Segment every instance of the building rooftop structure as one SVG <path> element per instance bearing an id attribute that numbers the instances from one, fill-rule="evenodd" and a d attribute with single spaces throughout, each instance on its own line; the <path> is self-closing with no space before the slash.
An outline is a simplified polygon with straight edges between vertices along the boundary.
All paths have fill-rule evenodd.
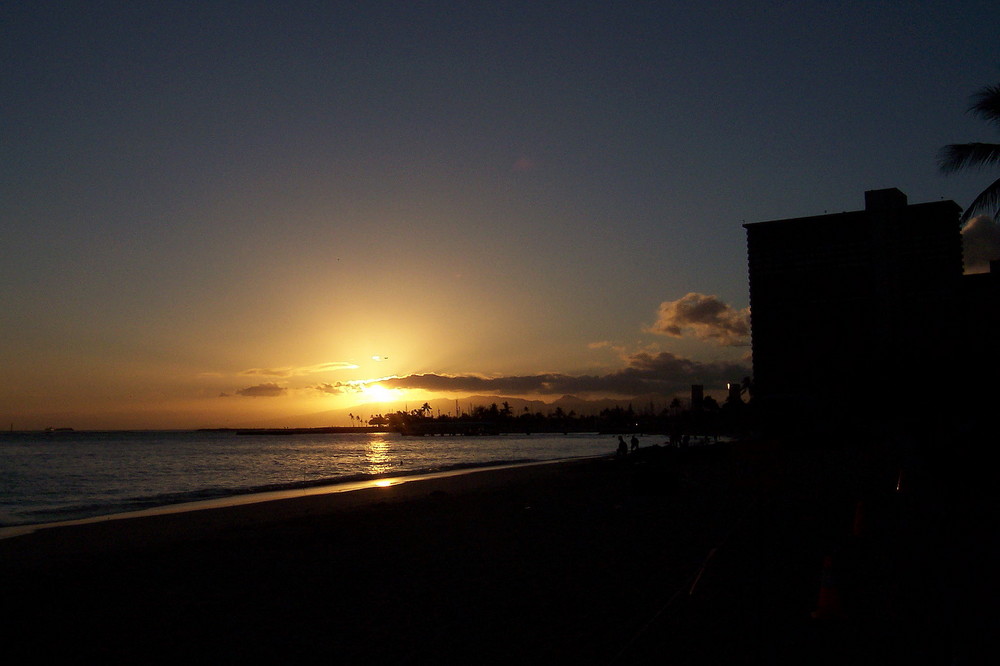
<path id="1" fill-rule="evenodd" d="M 877 419 L 880 412 L 921 409 L 936 404 L 943 394 L 954 394 L 969 378 L 968 360 L 964 355 L 963 338 L 985 340 L 984 327 L 996 319 L 977 314 L 981 299 L 991 300 L 996 313 L 997 279 L 963 275 L 960 208 L 953 200 L 909 205 L 905 194 L 896 189 L 866 191 L 864 210 L 746 224 L 748 255 L 755 397 L 822 411 L 828 418 Z M 976 277 L 975 295 L 969 290 L 969 277 Z"/>

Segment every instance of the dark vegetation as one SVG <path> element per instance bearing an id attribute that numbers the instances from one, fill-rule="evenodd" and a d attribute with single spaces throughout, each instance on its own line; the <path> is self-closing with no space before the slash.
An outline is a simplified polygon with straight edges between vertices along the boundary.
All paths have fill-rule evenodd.
<path id="1" fill-rule="evenodd" d="M 557 433 L 597 432 L 602 433 L 630 433 L 707 436 L 738 435 L 749 426 L 750 405 L 738 397 L 732 397 L 720 405 L 712 396 L 706 396 L 699 406 L 685 406 L 678 398 L 667 404 L 648 403 L 640 406 L 630 404 L 605 409 L 593 414 L 581 414 L 558 407 L 546 413 L 532 412 L 526 407 L 519 414 L 506 401 L 485 406 L 475 406 L 457 416 L 444 414 L 432 415 L 432 408 L 426 403 L 417 409 L 373 416 L 368 422 L 371 427 L 412 435 L 445 434 Z"/>

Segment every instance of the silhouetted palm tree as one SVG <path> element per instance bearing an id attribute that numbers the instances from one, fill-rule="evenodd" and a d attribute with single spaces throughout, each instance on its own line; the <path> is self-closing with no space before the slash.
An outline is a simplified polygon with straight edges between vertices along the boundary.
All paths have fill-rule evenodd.
<path id="1" fill-rule="evenodd" d="M 950 144 L 941 149 L 939 156 L 939 168 L 947 174 L 973 167 L 981 168 L 996 165 L 1000 160 L 1000 144 L 992 143 L 968 143 L 966 144 Z M 1000 127 L 1000 85 L 986 86 L 973 96 L 973 102 L 967 110 Z M 963 224 L 978 213 L 988 213 L 997 219 L 1000 208 L 1000 179 L 997 179 L 978 195 L 972 203 L 964 212 L 961 219 Z"/>

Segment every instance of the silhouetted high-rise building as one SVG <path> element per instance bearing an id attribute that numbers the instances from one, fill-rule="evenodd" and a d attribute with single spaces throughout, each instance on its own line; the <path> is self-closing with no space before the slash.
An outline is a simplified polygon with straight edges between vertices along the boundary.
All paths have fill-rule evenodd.
<path id="1" fill-rule="evenodd" d="M 727 385 L 727 402 L 733 403 L 742 401 L 742 386 L 741 382 L 729 382 Z"/>
<path id="2" fill-rule="evenodd" d="M 960 294 L 963 269 L 959 206 L 951 200 L 910 205 L 898 189 L 865 192 L 865 210 L 746 224 L 748 251 L 755 397 L 859 417 L 883 409 L 897 410 L 904 403 L 928 405 L 942 392 L 955 392 L 962 379 L 956 345 L 964 315 Z"/>
<path id="3" fill-rule="evenodd" d="M 704 385 L 691 385 L 691 409 L 694 411 L 701 411 L 704 407 Z"/>

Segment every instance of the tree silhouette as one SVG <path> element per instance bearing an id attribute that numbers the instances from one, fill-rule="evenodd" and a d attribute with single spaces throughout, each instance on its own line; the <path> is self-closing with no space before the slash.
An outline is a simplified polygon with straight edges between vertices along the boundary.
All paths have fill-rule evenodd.
<path id="1" fill-rule="evenodd" d="M 978 143 L 951 144 L 942 148 L 939 153 L 939 167 L 945 173 L 952 173 L 969 168 L 982 168 L 995 165 L 1000 161 L 1000 143 Z M 974 95 L 968 111 L 979 116 L 989 123 L 1000 126 L 1000 85 L 986 86 Z M 1000 179 L 997 179 L 977 196 L 961 217 L 962 225 L 978 213 L 988 213 L 997 219 L 1000 208 Z"/>

